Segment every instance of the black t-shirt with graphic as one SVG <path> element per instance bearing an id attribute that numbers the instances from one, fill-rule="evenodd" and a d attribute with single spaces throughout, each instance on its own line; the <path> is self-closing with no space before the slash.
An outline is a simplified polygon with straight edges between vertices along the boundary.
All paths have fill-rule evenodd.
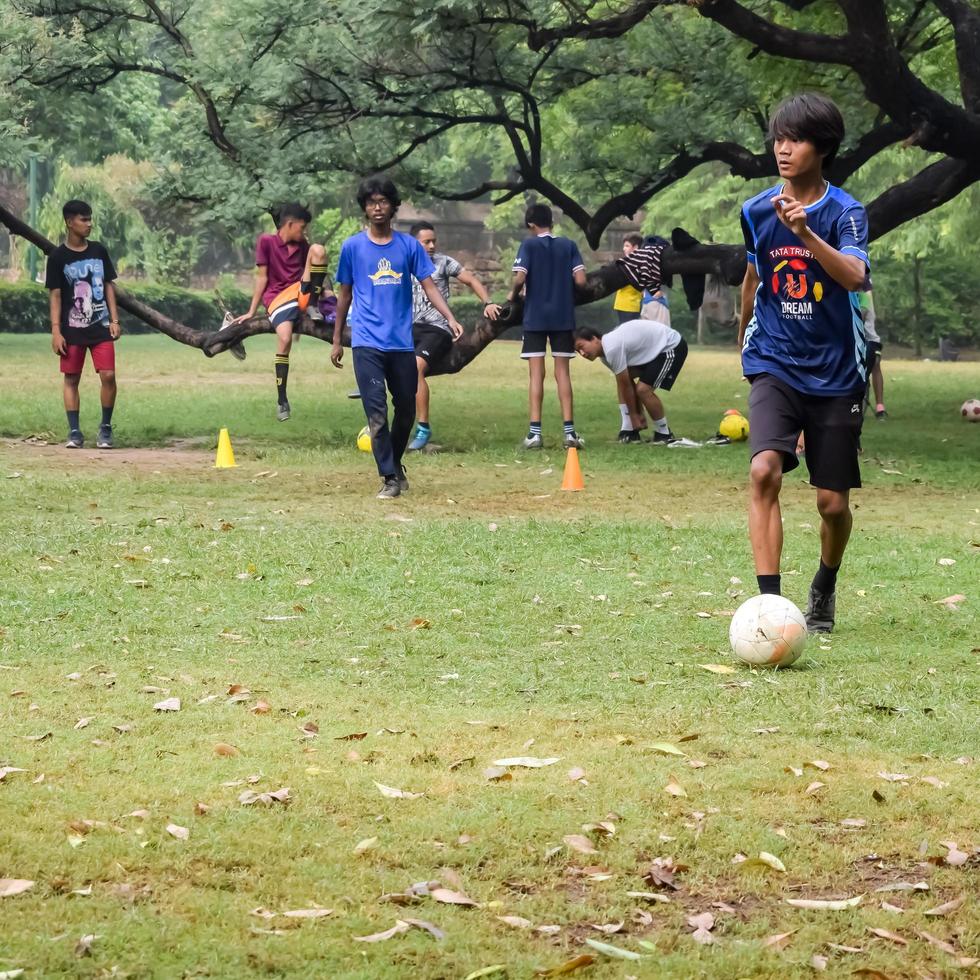
<path id="1" fill-rule="evenodd" d="M 105 295 L 107 284 L 116 279 L 116 272 L 107 250 L 99 242 L 88 242 L 84 251 L 77 251 L 61 244 L 48 256 L 45 280 L 45 286 L 50 290 L 61 289 L 61 333 L 69 344 L 90 346 L 112 339 L 108 328 L 110 317 Z"/>

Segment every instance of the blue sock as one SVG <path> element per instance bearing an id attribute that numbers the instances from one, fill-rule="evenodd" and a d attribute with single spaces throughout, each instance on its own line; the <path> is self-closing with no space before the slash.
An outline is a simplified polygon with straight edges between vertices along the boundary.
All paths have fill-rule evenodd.
<path id="1" fill-rule="evenodd" d="M 570 434 L 574 433 L 575 429 L 573 420 L 569 419 L 564 421 L 564 434 Z"/>
<path id="2" fill-rule="evenodd" d="M 102 406 L 102 420 L 101 425 L 109 427 L 111 424 L 114 406 Z"/>
<path id="3" fill-rule="evenodd" d="M 80 425 L 79 420 L 79 411 L 75 411 L 67 410 L 66 412 L 70 431 L 74 431 L 79 430 Z"/>
<path id="4" fill-rule="evenodd" d="M 540 436 L 542 433 L 542 426 L 540 421 L 531 421 L 529 424 L 529 435 L 536 435 Z"/>

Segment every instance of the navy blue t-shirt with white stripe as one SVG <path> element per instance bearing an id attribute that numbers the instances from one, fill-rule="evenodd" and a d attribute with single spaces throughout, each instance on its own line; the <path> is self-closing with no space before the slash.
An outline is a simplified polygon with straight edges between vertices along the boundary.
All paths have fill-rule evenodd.
<path id="1" fill-rule="evenodd" d="M 767 189 L 744 204 L 740 215 L 749 262 L 754 263 L 760 279 L 754 302 L 754 313 L 746 331 L 742 355 L 743 373 L 748 377 L 763 373 L 774 375 L 804 395 L 845 396 L 865 389 L 865 338 L 857 293 L 849 292 L 823 269 L 810 250 L 778 219 L 771 199 L 784 190 L 781 185 Z M 808 227 L 839 252 L 861 258 L 869 269 L 867 219 L 864 207 L 842 189 L 829 184 L 820 200 L 806 206 Z"/>
<path id="2" fill-rule="evenodd" d="M 526 238 L 521 244 L 512 271 L 522 271 L 526 274 L 523 328 L 525 332 L 570 331 L 575 329 L 573 273 L 585 267 L 577 244 L 570 239 L 549 234 Z"/>

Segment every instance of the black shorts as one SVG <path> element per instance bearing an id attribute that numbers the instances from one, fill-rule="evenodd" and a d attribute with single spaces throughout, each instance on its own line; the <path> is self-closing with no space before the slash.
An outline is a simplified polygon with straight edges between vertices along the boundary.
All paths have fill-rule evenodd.
<path id="1" fill-rule="evenodd" d="M 446 330 L 432 324 L 417 321 L 413 326 L 413 335 L 416 357 L 424 359 L 430 365 L 442 359 L 451 350 L 453 343 L 452 335 Z"/>
<path id="2" fill-rule="evenodd" d="M 783 472 L 789 472 L 800 464 L 795 450 L 801 430 L 805 436 L 806 460 L 812 486 L 823 489 L 843 491 L 862 486 L 858 458 L 863 415 L 863 391 L 847 396 L 823 397 L 804 395 L 773 375 L 760 374 L 752 377 L 749 398 L 750 444 L 752 455 L 768 450 L 779 451 L 783 457 Z"/>
<path id="3" fill-rule="evenodd" d="M 546 347 L 550 346 L 552 356 L 556 358 L 562 357 L 571 358 L 576 356 L 574 341 L 574 331 L 570 330 L 560 331 L 526 331 L 523 336 L 522 358 L 527 359 L 546 356 Z"/>
<path id="4" fill-rule="evenodd" d="M 867 341 L 866 348 L 866 365 L 869 373 L 874 368 L 875 364 L 881 360 L 882 343 L 873 341 Z"/>
<path id="5" fill-rule="evenodd" d="M 653 389 L 671 390 L 674 383 L 686 359 L 688 348 L 686 341 L 682 337 L 675 347 L 666 349 L 652 361 L 642 366 L 629 368 L 631 377 L 644 383 Z"/>

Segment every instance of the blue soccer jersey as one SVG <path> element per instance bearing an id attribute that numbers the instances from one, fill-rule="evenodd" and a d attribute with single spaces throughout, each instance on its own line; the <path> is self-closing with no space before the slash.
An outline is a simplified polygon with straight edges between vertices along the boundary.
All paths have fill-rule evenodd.
<path id="1" fill-rule="evenodd" d="M 741 222 L 749 261 L 755 265 L 760 281 L 755 295 L 753 316 L 747 328 L 742 354 L 743 373 L 749 377 L 763 373 L 772 374 L 803 394 L 829 397 L 850 395 L 865 388 L 865 339 L 857 293 L 851 293 L 829 276 L 799 238 L 780 222 L 771 199 L 783 190 L 782 185 L 770 188 L 750 200 L 742 207 Z M 861 258 L 870 269 L 867 251 L 868 227 L 864 207 L 840 188 L 828 184 L 824 196 L 806 208 L 808 225 L 814 233 L 838 251 Z"/>
<path id="2" fill-rule="evenodd" d="M 575 329 L 573 273 L 585 267 L 578 247 L 572 240 L 547 234 L 526 238 L 521 244 L 513 268 L 514 272 L 523 271 L 526 275 L 523 327 L 525 332 L 570 331 Z"/>
<path id="3" fill-rule="evenodd" d="M 412 326 L 413 294 L 412 277 L 420 281 L 432 276 L 435 268 L 421 244 L 412 236 L 394 230 L 391 242 L 381 244 L 374 243 L 364 231 L 345 240 L 341 249 L 335 282 L 352 286 L 353 298 L 348 320 L 351 327 L 352 347 L 365 347 L 394 351 L 414 351 L 414 343 Z"/>

